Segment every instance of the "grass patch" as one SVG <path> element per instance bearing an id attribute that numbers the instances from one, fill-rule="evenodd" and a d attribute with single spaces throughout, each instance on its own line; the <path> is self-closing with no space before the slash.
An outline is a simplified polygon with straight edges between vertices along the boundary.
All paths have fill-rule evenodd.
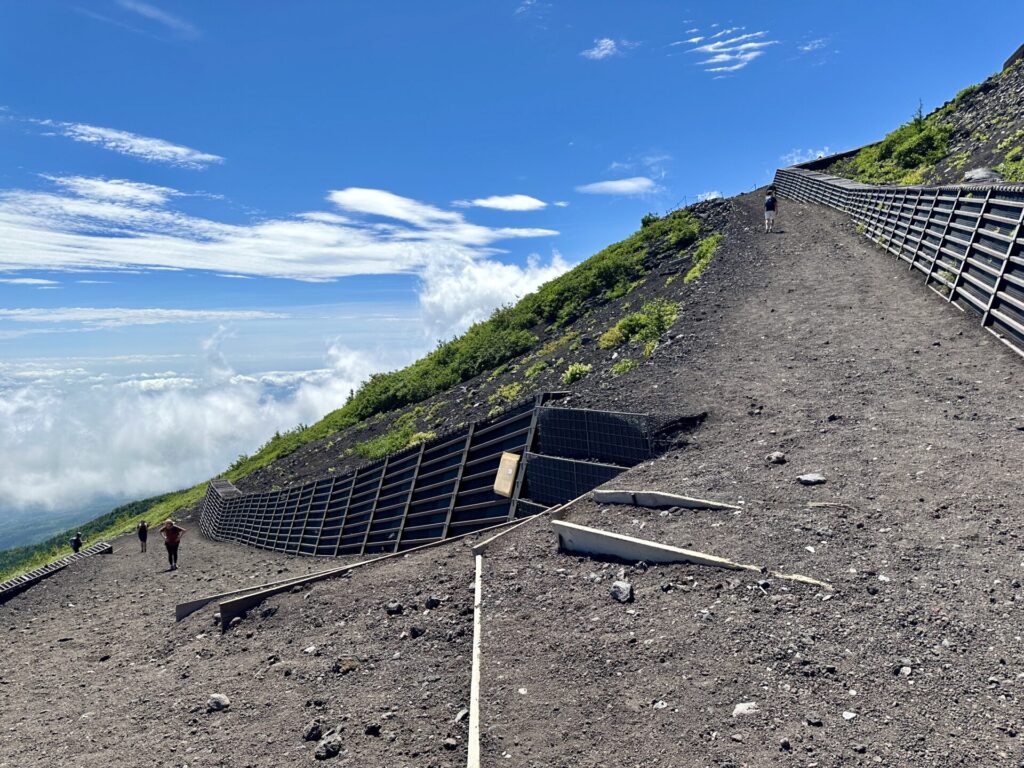
<path id="1" fill-rule="evenodd" d="M 561 380 L 563 384 L 568 385 L 573 383 L 583 378 L 591 373 L 593 368 L 592 364 L 573 363 L 562 373 Z"/>
<path id="2" fill-rule="evenodd" d="M 523 383 L 515 382 L 501 386 L 487 398 L 489 403 L 511 403 L 521 398 L 523 390 Z"/>
<path id="3" fill-rule="evenodd" d="M 598 345 L 601 349 L 614 349 L 634 341 L 646 343 L 652 341 L 656 343 L 659 337 L 666 332 L 678 316 L 678 304 L 662 299 L 657 299 L 644 305 L 640 311 L 629 315 L 620 320 L 599 338 Z"/>
<path id="4" fill-rule="evenodd" d="M 945 113 L 938 112 L 927 118 L 922 117 L 920 107 L 913 119 L 890 133 L 879 143 L 863 148 L 855 156 L 834 165 L 833 172 L 867 183 L 911 185 L 921 183 L 937 162 L 947 155 L 952 125 L 940 122 Z"/>
<path id="5" fill-rule="evenodd" d="M 684 278 L 684 284 L 688 284 L 699 278 L 710 263 L 719 246 L 724 238 L 723 234 L 717 233 L 701 240 L 694 252 L 692 259 L 692 266 Z"/>
<path id="6" fill-rule="evenodd" d="M 627 358 L 615 363 L 611 367 L 612 374 L 618 376 L 626 373 L 637 367 L 639 365 L 634 360 Z"/>
<path id="7" fill-rule="evenodd" d="M 540 361 L 528 367 L 524 373 L 525 379 L 531 380 L 548 367 L 547 361 Z"/>

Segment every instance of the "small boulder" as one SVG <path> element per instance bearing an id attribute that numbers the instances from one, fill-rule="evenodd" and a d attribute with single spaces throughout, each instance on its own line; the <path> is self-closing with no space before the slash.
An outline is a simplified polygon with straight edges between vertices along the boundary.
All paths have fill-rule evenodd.
<path id="1" fill-rule="evenodd" d="M 797 480 L 801 485 L 811 486 L 823 484 L 826 482 L 826 477 L 819 473 L 808 473 L 803 475 L 798 476 Z"/>
<path id="2" fill-rule="evenodd" d="M 365 727 L 364 731 L 365 735 L 375 737 L 379 737 L 381 734 L 381 725 L 378 723 L 370 723 Z"/>
<path id="3" fill-rule="evenodd" d="M 741 702 L 735 706 L 731 717 L 737 717 L 755 714 L 759 712 L 758 705 L 754 702 Z"/>
<path id="4" fill-rule="evenodd" d="M 419 626 L 412 626 L 409 631 L 410 637 L 414 639 L 420 637 L 426 633 L 426 628 Z"/>
<path id="5" fill-rule="evenodd" d="M 335 731 L 329 731 L 319 742 L 314 753 L 315 760 L 326 760 L 335 757 L 343 751 L 343 742 L 340 734 Z"/>
<path id="6" fill-rule="evenodd" d="M 359 660 L 353 657 L 343 657 L 336 660 L 332 666 L 331 671 L 336 674 L 346 675 L 358 669 L 359 667 Z"/>
<path id="7" fill-rule="evenodd" d="M 392 601 L 387 603 L 385 607 L 386 613 L 391 616 L 400 615 L 403 613 L 404 609 L 403 605 L 397 601 Z"/>
<path id="8" fill-rule="evenodd" d="M 229 623 L 229 628 L 236 628 L 242 624 L 242 617 L 233 617 Z"/>
<path id="9" fill-rule="evenodd" d="M 469 710 L 465 708 L 461 708 L 454 718 L 454 723 L 460 723 L 467 719 L 469 715 Z"/>
<path id="10" fill-rule="evenodd" d="M 220 693 L 215 693 L 210 695 L 207 702 L 207 712 L 217 712 L 226 710 L 231 707 L 231 702 L 228 696 Z"/>
<path id="11" fill-rule="evenodd" d="M 770 464 L 779 465 L 785 464 L 787 460 L 785 453 L 778 451 L 774 451 L 766 456 L 766 463 Z"/>
<path id="12" fill-rule="evenodd" d="M 455 750 L 458 745 L 458 740 L 452 737 L 448 737 L 444 739 L 443 744 L 444 748 L 448 750 Z"/>
<path id="13" fill-rule="evenodd" d="M 425 604 L 425 608 L 429 610 L 435 609 L 440 606 L 441 602 L 440 598 L 433 596 L 431 596 L 426 599 Z"/>
<path id="14" fill-rule="evenodd" d="M 322 738 L 323 734 L 322 724 L 319 718 L 317 718 L 310 721 L 305 727 L 303 731 L 303 739 L 306 741 L 318 741 Z"/>
<path id="15" fill-rule="evenodd" d="M 610 591 L 612 597 L 617 601 L 621 603 L 629 603 L 633 601 L 634 597 L 634 591 L 631 583 L 623 580 L 616 580 L 613 584 Z"/>

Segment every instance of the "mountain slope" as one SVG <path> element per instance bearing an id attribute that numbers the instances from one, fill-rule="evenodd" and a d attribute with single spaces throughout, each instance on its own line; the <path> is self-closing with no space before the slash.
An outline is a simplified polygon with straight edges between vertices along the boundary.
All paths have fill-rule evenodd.
<path id="1" fill-rule="evenodd" d="M 863 148 L 851 156 L 822 164 L 819 170 L 869 183 L 896 184 L 953 184 L 962 182 L 965 172 L 980 168 L 992 168 L 1007 182 L 1024 182 L 1024 62 L 1018 61 L 981 83 L 964 89 L 956 97 L 925 117 L 920 115 L 886 136 L 881 142 Z"/>

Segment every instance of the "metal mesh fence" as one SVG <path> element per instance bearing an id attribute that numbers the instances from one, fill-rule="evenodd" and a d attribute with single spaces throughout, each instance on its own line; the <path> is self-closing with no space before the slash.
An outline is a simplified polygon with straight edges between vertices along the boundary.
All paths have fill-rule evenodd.
<path id="1" fill-rule="evenodd" d="M 652 417 L 641 414 L 619 413 L 591 410 L 544 407 L 539 409 L 536 451 L 545 455 L 588 460 L 625 466 L 632 466 L 654 456 Z"/>
<path id="2" fill-rule="evenodd" d="M 394 552 L 468 533 L 538 511 L 546 506 L 570 500 L 653 454 L 650 417 L 641 415 L 541 407 L 545 394 L 502 413 L 336 477 L 330 477 L 282 490 L 244 494 L 225 479 L 211 482 L 201 506 L 200 529 L 209 537 L 287 553 L 323 556 Z M 531 455 L 531 461 L 522 461 L 511 499 L 493 491 L 501 455 L 507 451 Z M 535 454 L 550 454 L 571 459 L 560 463 Z M 530 495 L 521 502 L 524 483 L 530 485 Z"/>
<path id="3" fill-rule="evenodd" d="M 826 205 L 847 213 L 873 241 L 923 275 L 925 284 L 939 296 L 961 309 L 979 316 L 983 326 L 1020 355 L 1024 355 L 1024 185 L 969 185 L 934 187 L 883 187 L 864 184 L 801 168 L 788 168 L 777 171 L 774 183 L 781 194 L 797 200 Z"/>
<path id="4" fill-rule="evenodd" d="M 526 463 L 524 496 L 532 502 L 547 505 L 561 504 L 575 498 L 621 474 L 626 468 L 618 466 L 528 453 L 524 456 Z"/>

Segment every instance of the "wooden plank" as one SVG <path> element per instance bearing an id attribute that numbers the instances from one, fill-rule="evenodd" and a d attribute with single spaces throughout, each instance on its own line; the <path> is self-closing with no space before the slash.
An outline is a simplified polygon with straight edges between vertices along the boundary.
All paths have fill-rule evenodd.
<path id="1" fill-rule="evenodd" d="M 467 768 L 480 768 L 480 695 L 482 656 L 481 650 L 482 638 L 482 583 L 483 557 L 478 553 L 475 557 L 474 604 L 471 680 L 467 749 Z"/>
<path id="2" fill-rule="evenodd" d="M 680 507 L 690 509 L 737 510 L 742 508 L 722 502 L 689 497 L 670 493 L 654 491 L 607 489 L 598 489 L 591 492 L 594 501 L 599 503 L 622 504 L 652 508 Z"/>

